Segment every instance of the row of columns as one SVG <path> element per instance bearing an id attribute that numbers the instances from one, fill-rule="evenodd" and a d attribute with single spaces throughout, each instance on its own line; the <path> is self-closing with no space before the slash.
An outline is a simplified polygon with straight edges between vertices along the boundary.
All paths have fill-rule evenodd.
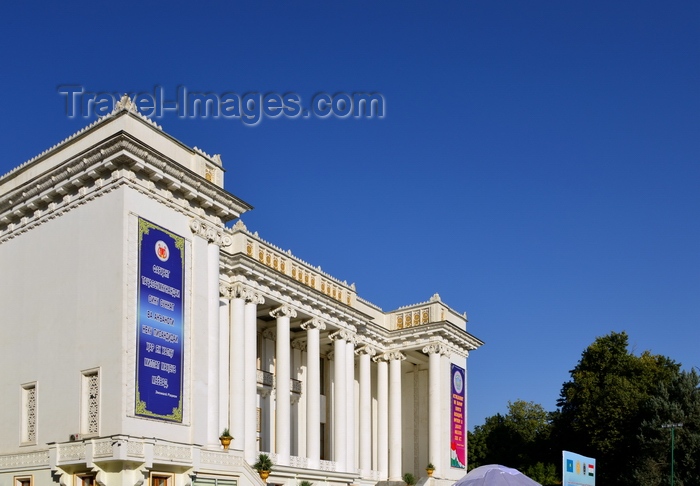
<path id="1" fill-rule="evenodd" d="M 190 224 L 193 233 L 202 237 L 195 244 L 206 244 L 206 275 L 201 279 L 206 282 L 207 342 L 207 383 L 224 383 L 225 377 L 220 358 L 224 353 L 218 342 L 226 335 L 220 322 L 219 300 L 221 294 L 229 300 L 229 321 L 228 344 L 230 355 L 227 394 L 224 387 L 208 386 L 205 393 L 209 404 L 217 404 L 207 422 L 206 432 L 209 439 L 217 436 L 223 423 L 232 430 L 234 448 L 244 450 L 246 461 L 253 463 L 257 457 L 257 308 L 266 301 L 261 294 L 239 284 L 228 287 L 219 287 L 220 261 L 220 245 L 227 237 L 198 221 Z M 356 335 L 348 330 L 339 330 L 329 336 L 333 342 L 334 365 L 333 430 L 333 459 L 341 471 L 372 471 L 371 359 L 377 364 L 377 462 L 374 468 L 390 480 L 401 480 L 402 473 L 401 362 L 406 357 L 398 351 L 375 356 L 375 349 L 367 345 L 355 350 Z M 291 396 L 290 320 L 298 315 L 290 306 L 281 306 L 269 312 L 276 320 L 276 375 L 275 450 L 280 464 L 289 465 L 291 440 L 291 409 L 290 400 L 280 398 Z M 315 318 L 302 322 L 301 327 L 307 332 L 306 429 L 306 455 L 309 468 L 316 469 L 320 467 L 320 418 L 320 331 L 327 328 L 322 320 Z M 442 410 L 441 356 L 447 356 L 445 346 L 433 344 L 422 349 L 429 357 L 429 463 L 442 465 Z M 355 355 L 359 355 L 359 444 L 355 444 L 355 412 L 354 385 Z M 359 466 L 355 460 L 355 450 L 359 450 Z M 222 413 L 228 407 L 228 414 Z"/>
<path id="2" fill-rule="evenodd" d="M 378 470 L 381 476 L 393 481 L 402 479 L 402 423 L 401 362 L 406 358 L 401 352 L 389 352 L 377 356 L 374 348 L 365 345 L 355 350 L 356 334 L 347 330 L 340 330 L 328 335 L 333 343 L 333 428 L 332 457 L 340 471 L 365 471 Z M 230 320 L 229 347 L 231 351 L 229 376 L 230 404 L 228 419 L 234 439 L 232 447 L 244 450 L 246 461 L 255 462 L 257 451 L 257 308 L 266 301 L 260 294 L 239 285 L 220 290 L 230 301 Z M 276 319 L 276 364 L 275 451 L 279 465 L 289 465 L 291 441 L 291 400 L 283 397 L 290 397 L 291 363 L 290 322 L 297 314 L 290 306 L 281 306 L 271 311 L 270 315 Z M 306 396 L 306 450 L 298 453 L 306 456 L 309 468 L 318 469 L 320 465 L 320 416 L 320 331 L 327 328 L 321 319 L 313 318 L 300 324 L 306 332 L 307 371 L 304 392 Z M 440 356 L 445 352 L 442 346 L 428 346 L 422 350 L 429 355 L 429 461 L 440 465 L 441 436 L 441 383 Z M 377 364 L 377 464 L 372 468 L 372 400 L 371 361 Z M 359 404 L 358 417 L 359 443 L 355 444 L 355 355 L 358 359 Z M 356 451 L 359 460 L 356 464 Z"/>

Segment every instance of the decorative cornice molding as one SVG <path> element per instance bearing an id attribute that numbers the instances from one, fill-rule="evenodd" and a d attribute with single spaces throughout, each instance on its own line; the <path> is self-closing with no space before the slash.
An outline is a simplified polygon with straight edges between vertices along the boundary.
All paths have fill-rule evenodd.
<path id="1" fill-rule="evenodd" d="M 276 308 L 270 311 L 269 315 L 274 318 L 285 317 L 294 318 L 298 316 L 296 310 L 291 307 L 286 305 L 281 306 Z"/>

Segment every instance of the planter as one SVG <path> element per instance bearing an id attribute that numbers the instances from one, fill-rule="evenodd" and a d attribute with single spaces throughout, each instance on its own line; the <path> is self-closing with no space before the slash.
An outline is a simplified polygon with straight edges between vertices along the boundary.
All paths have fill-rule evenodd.
<path id="1" fill-rule="evenodd" d="M 270 470 L 260 470 L 258 472 L 262 480 L 265 481 L 267 480 L 270 474 Z"/>
<path id="2" fill-rule="evenodd" d="M 224 450 L 228 450 L 231 442 L 232 441 L 232 437 L 228 436 L 221 436 L 219 438 Z"/>
<path id="3" fill-rule="evenodd" d="M 432 477 L 433 473 L 434 473 L 434 469 L 432 468 L 426 468 L 426 472 L 428 477 Z"/>

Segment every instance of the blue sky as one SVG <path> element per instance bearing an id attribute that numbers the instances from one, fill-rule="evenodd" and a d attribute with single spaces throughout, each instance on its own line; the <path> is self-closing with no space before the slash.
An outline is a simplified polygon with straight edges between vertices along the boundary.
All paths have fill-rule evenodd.
<path id="1" fill-rule="evenodd" d="M 9 170 L 86 125 L 91 119 L 67 119 L 59 85 L 80 85 L 90 92 L 152 92 L 157 85 L 173 96 L 179 85 L 200 92 L 296 92 L 307 106 L 315 93 L 382 93 L 387 109 L 382 119 L 298 118 L 264 119 L 253 128 L 233 119 L 180 119 L 171 114 L 158 121 L 166 131 L 187 144 L 222 156 L 227 172 L 226 188 L 256 207 L 243 221 L 262 237 L 343 280 L 356 283 L 360 295 L 386 310 L 426 300 L 437 291 L 450 306 L 469 315 L 468 331 L 487 343 L 469 357 L 469 427 L 481 424 L 487 416 L 506 412 L 508 400 L 525 399 L 553 411 L 561 387 L 585 348 L 599 335 L 626 330 L 635 353 L 650 350 L 681 362 L 686 370 L 700 365 L 700 194 L 700 4 L 696 2 L 515 2 L 485 1 L 450 2 L 199 2 L 121 2 L 117 4 L 16 2 L 6 5 L 0 20 L 2 110 L 0 174 Z"/>

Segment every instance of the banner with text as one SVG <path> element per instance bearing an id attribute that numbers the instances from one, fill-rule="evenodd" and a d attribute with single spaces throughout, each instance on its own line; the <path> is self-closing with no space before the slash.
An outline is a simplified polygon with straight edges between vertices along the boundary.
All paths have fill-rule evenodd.
<path id="1" fill-rule="evenodd" d="M 451 370 L 451 467 L 456 468 L 464 469 L 466 464 L 465 451 L 466 418 L 465 407 L 465 370 L 452 363 Z"/>
<path id="2" fill-rule="evenodd" d="M 182 382 L 183 348 L 185 253 L 184 238 L 139 217 L 138 224 L 138 285 L 136 394 L 135 413 L 139 416 L 182 423 L 183 409 Z"/>
<path id="3" fill-rule="evenodd" d="M 563 464 L 562 468 L 563 474 L 563 486 L 594 486 L 595 482 L 596 472 L 595 459 L 586 457 L 567 451 L 563 451 Z"/>

